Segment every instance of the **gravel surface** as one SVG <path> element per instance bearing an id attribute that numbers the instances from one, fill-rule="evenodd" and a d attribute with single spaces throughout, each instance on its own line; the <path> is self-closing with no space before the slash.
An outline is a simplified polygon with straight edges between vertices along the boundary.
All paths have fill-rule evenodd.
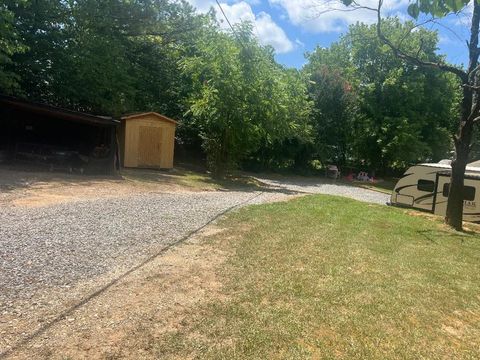
<path id="1" fill-rule="evenodd" d="M 309 180 L 286 180 L 258 179 L 270 186 L 266 191 L 214 191 L 165 193 L 151 192 L 76 200 L 36 207 L 26 206 L 15 206 L 7 202 L 0 206 L 0 358 L 3 350 L 13 347 L 19 340 L 54 318 L 61 312 L 112 281 L 172 243 L 183 238 L 233 207 L 282 200 L 299 193 L 317 193 L 347 196 L 359 200 L 383 204 L 389 199 L 387 195 L 360 188 L 331 183 L 320 183 Z"/>
<path id="2" fill-rule="evenodd" d="M 30 298 L 36 289 L 46 286 L 68 287 L 77 280 L 88 279 L 107 272 L 119 265 L 128 268 L 154 253 L 160 248 L 179 239 L 206 223 L 220 213 L 233 206 L 267 202 L 286 195 L 282 191 L 343 195 L 359 200 L 383 204 L 389 199 L 387 195 L 359 188 L 336 184 L 319 184 L 295 181 L 260 180 L 279 190 L 273 189 L 269 192 L 227 191 L 192 193 L 153 193 L 113 198 L 71 202 L 36 208 L 12 207 L 2 207 L 0 214 L 0 304 L 0 310 L 10 299 Z"/>
<path id="3" fill-rule="evenodd" d="M 235 205 L 264 202 L 279 196 L 279 193 L 239 192 L 206 192 L 200 193 L 150 194 L 60 204 L 36 208 L 3 207 L 0 213 L 0 302 L 0 309 L 9 299 L 27 298 L 31 297 L 35 289 L 45 286 L 56 286 L 67 287 L 76 281 L 90 278 L 108 271 L 116 266 L 121 261 L 122 267 L 128 268 L 150 255 L 165 245 L 181 238 L 201 226 L 220 213 Z"/>
<path id="4" fill-rule="evenodd" d="M 282 180 L 275 179 L 255 177 L 260 181 L 266 184 L 279 189 L 284 189 L 296 192 L 316 194 L 328 194 L 348 197 L 356 200 L 373 203 L 384 205 L 389 201 L 390 195 L 379 192 L 366 189 L 337 182 L 325 182 L 325 180 L 316 180 L 297 178 L 299 179 L 280 179 Z"/>

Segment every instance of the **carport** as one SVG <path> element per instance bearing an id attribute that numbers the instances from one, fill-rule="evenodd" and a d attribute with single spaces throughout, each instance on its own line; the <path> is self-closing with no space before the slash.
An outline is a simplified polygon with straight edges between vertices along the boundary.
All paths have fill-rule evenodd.
<path id="1" fill-rule="evenodd" d="M 116 129 L 120 122 L 110 117 L 93 115 L 11 97 L 0 95 L 0 162 L 7 163 L 13 165 L 25 164 L 31 167 L 82 173 L 109 174 L 114 173 L 117 167 L 118 149 L 116 135 Z"/>

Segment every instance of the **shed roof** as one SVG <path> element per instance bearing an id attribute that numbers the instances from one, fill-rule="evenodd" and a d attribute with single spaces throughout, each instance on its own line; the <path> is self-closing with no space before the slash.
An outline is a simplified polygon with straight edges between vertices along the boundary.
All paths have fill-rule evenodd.
<path id="1" fill-rule="evenodd" d="M 175 124 L 179 123 L 178 122 L 168 117 L 155 112 L 142 112 L 140 113 L 136 113 L 124 115 L 121 119 L 124 120 L 128 120 L 140 118 L 147 116 L 152 116 L 152 115 L 160 120 L 169 122 Z"/>
<path id="2" fill-rule="evenodd" d="M 49 116 L 55 118 L 64 119 L 74 121 L 101 125 L 114 126 L 118 125 L 119 121 L 111 117 L 105 116 L 94 115 L 86 113 L 75 111 L 46 104 L 33 102 L 31 101 L 17 98 L 0 94 L 0 104 L 12 108 Z"/>

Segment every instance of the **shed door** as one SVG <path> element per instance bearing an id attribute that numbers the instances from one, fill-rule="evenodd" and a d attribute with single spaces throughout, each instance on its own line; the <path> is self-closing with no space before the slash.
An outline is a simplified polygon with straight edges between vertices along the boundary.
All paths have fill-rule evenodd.
<path id="1" fill-rule="evenodd" d="M 138 162 L 139 166 L 154 167 L 159 167 L 161 162 L 162 134 L 162 128 L 159 127 L 141 126 L 139 128 L 138 156 Z"/>

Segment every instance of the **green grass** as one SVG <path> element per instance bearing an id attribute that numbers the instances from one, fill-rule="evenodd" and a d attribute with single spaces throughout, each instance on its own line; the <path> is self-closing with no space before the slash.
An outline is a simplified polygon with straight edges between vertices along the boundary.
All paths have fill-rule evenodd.
<path id="1" fill-rule="evenodd" d="M 400 209 L 366 204 L 343 198 L 327 196 L 308 196 L 288 202 L 249 207 L 232 214 L 220 224 L 226 231 L 210 238 L 211 244 L 233 252 L 218 274 L 223 284 L 222 294 L 217 301 L 200 305 L 187 311 L 186 318 L 178 329 L 170 332 L 157 341 L 155 348 L 158 357 L 230 359 L 287 359 L 334 358 L 379 359 L 392 358 L 431 359 L 480 358 L 480 236 L 451 231 L 434 219 L 409 215 Z"/>

